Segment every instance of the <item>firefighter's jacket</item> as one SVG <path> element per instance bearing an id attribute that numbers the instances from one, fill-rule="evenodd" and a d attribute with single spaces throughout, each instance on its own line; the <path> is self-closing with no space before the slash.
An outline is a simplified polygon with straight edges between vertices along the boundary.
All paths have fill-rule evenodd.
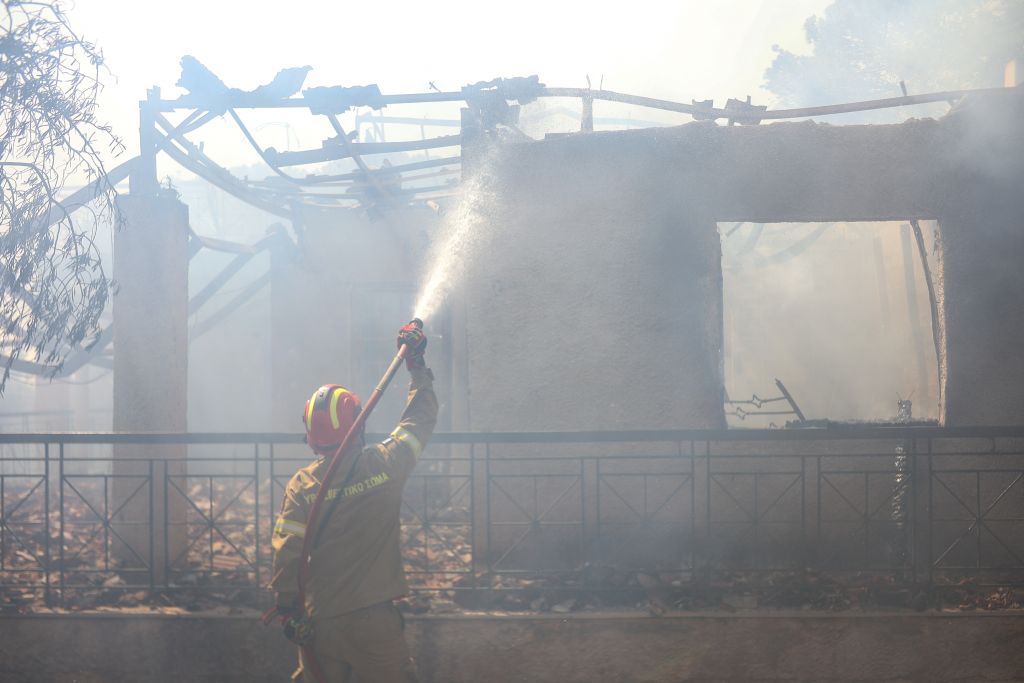
<path id="1" fill-rule="evenodd" d="M 340 615 L 400 596 L 408 592 L 400 550 L 400 509 L 403 487 L 435 427 L 438 409 L 430 369 L 413 369 L 407 406 L 398 426 L 384 442 L 363 448 L 357 459 L 352 458 L 359 452 L 346 454 L 336 470 L 318 514 L 317 527 L 336 498 L 340 497 L 322 533 L 316 546 L 311 552 L 305 607 L 310 616 L 330 617 Z M 321 459 L 299 470 L 290 480 L 272 538 L 275 553 L 270 587 L 277 592 L 277 604 L 292 605 L 297 598 L 297 578 L 308 513 L 321 485 L 320 478 L 327 469 L 327 459 Z"/>

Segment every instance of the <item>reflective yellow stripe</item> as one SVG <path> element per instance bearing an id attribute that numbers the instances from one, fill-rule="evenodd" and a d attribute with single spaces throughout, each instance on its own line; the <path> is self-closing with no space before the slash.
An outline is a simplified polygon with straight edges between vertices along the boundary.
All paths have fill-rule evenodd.
<path id="1" fill-rule="evenodd" d="M 345 393 L 349 393 L 345 389 L 337 388 L 332 395 L 330 406 L 330 414 L 332 426 L 335 430 L 339 429 L 339 420 L 337 414 L 337 406 L 340 396 Z"/>
<path id="2" fill-rule="evenodd" d="M 306 525 L 299 522 L 279 517 L 275 523 L 274 532 L 281 535 L 292 535 L 302 539 L 305 535 Z"/>
<path id="3" fill-rule="evenodd" d="M 399 426 L 389 435 L 394 439 L 403 443 L 409 447 L 413 453 L 415 457 L 419 457 L 423 449 L 422 445 L 418 438 L 411 432 L 403 427 Z"/>

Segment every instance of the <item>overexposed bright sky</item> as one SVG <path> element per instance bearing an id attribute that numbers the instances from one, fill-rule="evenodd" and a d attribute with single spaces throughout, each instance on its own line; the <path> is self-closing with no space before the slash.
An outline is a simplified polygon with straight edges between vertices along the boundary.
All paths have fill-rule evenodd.
<path id="1" fill-rule="evenodd" d="M 76 0 L 69 13 L 76 30 L 103 49 L 110 72 L 101 102 L 101 116 L 115 127 L 132 155 L 137 151 L 137 104 L 150 86 L 161 86 L 163 97 L 177 97 L 180 56 L 190 53 L 208 66 L 229 86 L 250 89 L 270 80 L 281 67 L 312 65 L 306 86 L 378 84 L 384 93 L 425 92 L 431 81 L 444 91 L 490 78 L 537 74 L 550 86 L 582 87 L 589 73 L 595 88 L 602 77 L 605 89 L 683 101 L 712 98 L 721 105 L 727 97 L 753 96 L 755 102 L 772 103 L 760 86 L 775 43 L 800 53 L 808 50 L 802 27 L 808 15 L 819 14 L 832 0 L 639 0 L 611 3 L 523 0 L 517 2 L 376 0 L 364 2 L 235 0 L 176 0 L 167 4 L 140 0 Z"/>

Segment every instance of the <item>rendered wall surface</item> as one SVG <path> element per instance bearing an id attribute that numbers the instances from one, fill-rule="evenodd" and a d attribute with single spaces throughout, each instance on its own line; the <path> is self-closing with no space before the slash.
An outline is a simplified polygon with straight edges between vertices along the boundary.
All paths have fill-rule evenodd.
<path id="1" fill-rule="evenodd" d="M 721 294 L 720 247 L 715 221 L 684 189 L 697 181 L 698 168 L 667 177 L 650 156 L 658 154 L 658 141 L 650 136 L 594 135 L 519 146 L 506 150 L 492 166 L 493 177 L 484 182 L 494 197 L 487 200 L 479 228 L 486 236 L 478 257 L 466 263 L 465 298 L 470 429 L 486 431 L 593 430 L 724 427 L 721 363 Z M 683 177 L 683 189 L 674 184 Z"/>
<path id="2" fill-rule="evenodd" d="M 946 189 L 954 200 L 948 202 L 941 216 L 943 292 L 946 366 L 946 423 L 951 424 L 1020 424 L 1024 413 L 1024 354 L 1021 342 L 1024 337 L 1024 174 L 1024 103 L 1019 96 L 1015 102 L 981 100 L 951 116 L 949 123 L 956 133 L 956 142 L 948 151 L 957 163 L 955 177 Z"/>
<path id="3" fill-rule="evenodd" d="M 565 617 L 412 617 L 407 620 L 407 634 L 423 683 L 582 683 L 594 681 L 669 683 L 692 680 L 921 681 L 1018 681 L 1024 668 L 1024 619 L 1018 614 L 825 614 L 755 612 L 731 614 L 712 613 L 658 618 L 629 615 L 572 615 Z M 285 682 L 294 668 L 294 647 L 275 629 L 261 627 L 255 613 L 231 617 L 158 617 L 139 615 L 0 617 L 0 678 L 7 683 L 84 683 L 188 681 L 192 683 Z"/>
<path id="4" fill-rule="evenodd" d="M 966 102 L 942 120 L 912 120 L 896 125 L 833 126 L 811 122 L 729 127 L 702 121 L 673 128 L 582 134 L 512 145 L 491 157 L 479 218 L 487 247 L 466 265 L 465 304 L 470 415 L 466 426 L 482 430 L 599 429 L 721 426 L 721 284 L 719 243 L 714 221 L 846 221 L 939 219 L 945 251 L 934 256 L 939 277 L 942 380 L 948 380 L 943 422 L 952 425 L 1016 423 L 1024 407 L 1024 355 L 1017 350 L 1024 328 L 1024 270 L 1018 266 L 1024 250 L 1024 137 L 1022 92 L 1015 90 Z"/>

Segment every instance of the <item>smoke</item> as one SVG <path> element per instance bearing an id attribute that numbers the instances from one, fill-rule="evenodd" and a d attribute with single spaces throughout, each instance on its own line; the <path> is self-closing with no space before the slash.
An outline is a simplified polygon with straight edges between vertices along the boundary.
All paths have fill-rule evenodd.
<path id="1" fill-rule="evenodd" d="M 914 419 L 938 417 L 938 381 L 936 360 L 930 332 L 930 313 L 924 274 L 907 225 L 896 222 L 806 224 L 722 225 L 725 329 L 725 377 L 729 398 L 737 400 L 778 395 L 773 380 L 782 379 L 807 417 L 840 420 L 889 420 L 896 414 L 898 398 L 913 400 Z M 731 426 L 760 427 L 794 418 L 790 416 L 734 419 Z M 923 226 L 931 255 L 935 222 L 926 221 Z"/>
<path id="2" fill-rule="evenodd" d="M 899 96 L 904 86 L 912 94 L 965 89 L 1000 87 L 1008 60 L 1024 58 L 1024 4 L 1016 0 L 907 0 L 898 4 L 887 0 L 834 0 L 824 11 L 807 19 L 804 30 L 812 52 L 801 55 L 779 47 L 771 66 L 765 71 L 765 88 L 776 96 L 780 107 L 797 107 Z M 929 105 L 859 112 L 829 117 L 829 122 L 839 124 L 900 122 L 910 116 L 941 117 L 947 108 L 942 102 Z"/>

